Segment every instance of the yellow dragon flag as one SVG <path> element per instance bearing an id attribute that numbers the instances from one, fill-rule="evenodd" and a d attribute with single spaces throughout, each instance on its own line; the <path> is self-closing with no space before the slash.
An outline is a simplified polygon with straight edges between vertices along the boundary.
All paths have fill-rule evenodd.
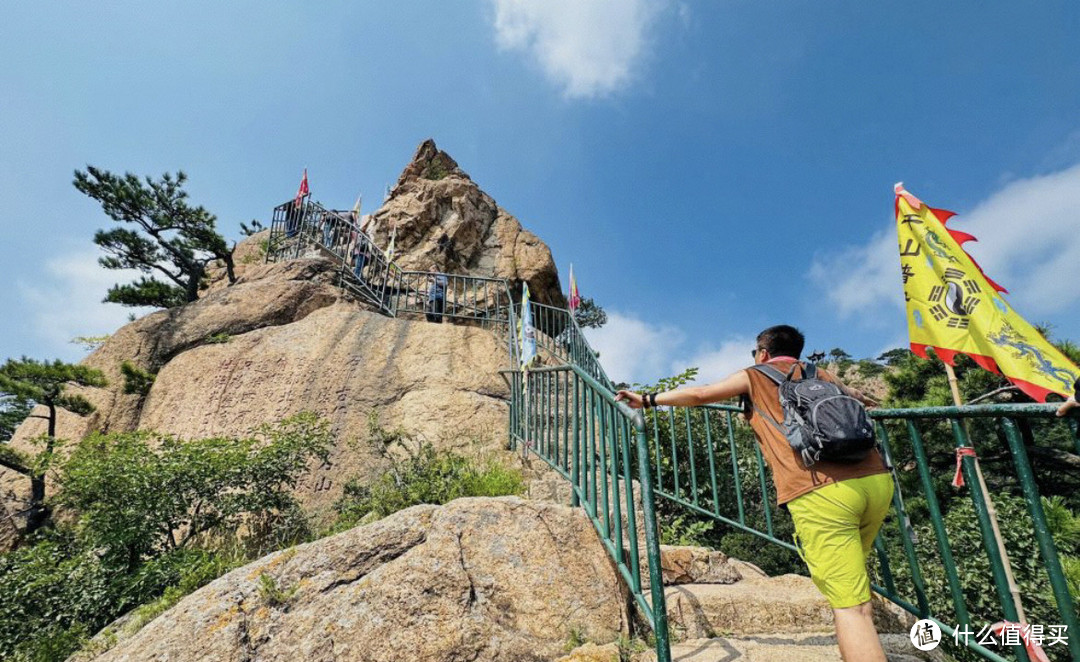
<path id="1" fill-rule="evenodd" d="M 951 366 L 957 353 L 967 354 L 981 367 L 1003 376 L 1036 401 L 1045 401 L 1050 392 L 1069 396 L 1080 373 L 1077 367 L 1010 307 L 1002 295 L 1007 291 L 988 277 L 962 247 L 963 243 L 976 239 L 972 235 L 945 227 L 953 212 L 930 208 L 897 183 L 895 187 L 895 207 L 902 278 L 905 295 L 911 350 L 926 359 L 926 347 L 933 347 L 940 358 Z"/>

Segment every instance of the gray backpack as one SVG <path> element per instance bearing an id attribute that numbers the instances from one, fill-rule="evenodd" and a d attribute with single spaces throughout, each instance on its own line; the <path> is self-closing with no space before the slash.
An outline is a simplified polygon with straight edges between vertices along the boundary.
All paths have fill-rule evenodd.
<path id="1" fill-rule="evenodd" d="M 809 467 L 819 461 L 855 463 L 864 459 L 875 446 L 873 427 L 866 411 L 861 402 L 845 394 L 833 383 L 817 378 L 815 364 L 807 363 L 801 379 L 792 379 L 798 362 L 785 375 L 775 368 L 764 363 L 750 367 L 766 376 L 778 386 L 779 398 L 784 417 L 782 422 L 778 422 L 755 405 L 753 410 L 776 428 L 788 441 L 791 447 L 800 455 L 805 466 Z"/>

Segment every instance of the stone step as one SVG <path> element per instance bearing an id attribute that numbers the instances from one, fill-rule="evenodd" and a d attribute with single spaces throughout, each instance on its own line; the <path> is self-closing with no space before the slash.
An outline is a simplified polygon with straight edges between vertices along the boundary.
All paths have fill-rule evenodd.
<path id="1" fill-rule="evenodd" d="M 775 577 L 749 578 L 730 584 L 686 584 L 668 587 L 665 591 L 670 628 L 675 639 L 694 639 L 736 635 L 815 632 L 831 632 L 833 628 L 832 611 L 827 602 L 808 577 L 791 574 Z M 875 598 L 875 619 L 879 632 L 907 632 L 915 619 Z"/>
<path id="2" fill-rule="evenodd" d="M 688 584 L 730 584 L 740 581 L 764 578 L 768 576 L 756 566 L 727 556 L 722 552 L 702 547 L 688 546 L 660 545 L 662 574 L 664 585 L 669 586 Z"/>
<path id="3" fill-rule="evenodd" d="M 840 662 L 841 656 L 834 635 L 823 633 L 808 633 L 793 635 L 782 634 L 688 640 L 672 646 L 672 662 L 730 662 L 735 659 L 741 662 Z M 915 649 L 906 634 L 885 634 L 880 636 L 888 662 L 915 662 L 928 661 L 939 662 L 945 659 L 940 651 L 922 652 Z M 641 662 L 656 662 L 654 650 L 635 658 Z"/>

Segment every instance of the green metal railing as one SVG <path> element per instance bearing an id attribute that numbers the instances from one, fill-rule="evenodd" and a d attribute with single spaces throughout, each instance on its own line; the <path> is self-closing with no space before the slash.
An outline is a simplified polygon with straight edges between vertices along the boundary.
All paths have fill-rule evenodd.
<path id="1" fill-rule="evenodd" d="M 503 371 L 511 385 L 510 446 L 534 453 L 571 483 L 571 505 L 583 507 L 655 636 L 659 662 L 670 662 L 666 606 L 660 563 L 659 541 L 643 417 L 615 399 L 612 391 L 575 364 L 532 369 L 525 373 L 515 370 Z"/>
<path id="2" fill-rule="evenodd" d="M 403 271 L 376 245 L 369 235 L 361 230 L 350 212 L 328 210 L 307 197 L 298 202 L 289 201 L 275 207 L 271 223 L 267 254 L 267 262 L 300 257 L 309 249 L 316 249 L 339 264 L 339 285 L 375 306 L 383 313 L 394 317 L 424 314 L 429 320 L 440 321 L 444 318 L 477 323 L 483 326 L 500 327 L 510 323 L 512 300 L 507 281 L 501 279 L 433 272 Z"/>
<path id="3" fill-rule="evenodd" d="M 507 282 L 503 279 L 433 272 L 401 271 L 394 276 L 391 287 L 394 293 L 393 308 L 395 316 L 402 316 L 409 313 L 422 314 L 433 320 L 443 316 L 459 320 L 474 322 L 484 326 L 502 326 L 510 323 L 513 303 Z M 441 287 L 436 286 L 436 279 L 443 279 Z"/>
<path id="4" fill-rule="evenodd" d="M 788 537 L 792 525 L 785 509 L 774 507 L 775 493 L 759 447 L 750 428 L 738 420 L 742 408 L 729 405 L 649 410 L 646 416 L 614 401 L 613 385 L 569 310 L 532 302 L 538 349 L 561 365 L 504 371 L 511 393 L 508 433 L 511 447 L 535 453 L 571 484 L 571 505 L 583 507 L 655 635 L 658 660 L 668 662 L 671 658 L 656 516 L 656 496 L 687 513 L 757 537 L 791 552 L 798 552 Z M 1057 420 L 1048 405 L 990 405 L 872 411 L 881 450 L 895 462 L 901 478 L 890 517 L 875 543 L 874 590 L 912 614 L 934 620 L 950 638 L 956 624 L 970 624 L 972 618 L 1018 621 L 1017 605 L 1010 592 L 991 524 L 991 503 L 1010 494 L 1022 500 L 1038 559 L 1011 557 L 1012 564 L 1037 562 L 1049 592 L 1041 616 L 1051 614 L 1067 627 L 1070 658 L 1080 660 L 1076 607 L 1052 536 L 1027 451 L 1050 439 L 1080 454 L 1080 436 L 1076 418 Z M 385 257 L 348 213 L 329 211 L 307 198 L 298 204 L 291 200 L 275 208 L 268 245 L 268 261 L 299 257 L 313 245 L 340 263 L 340 284 L 392 316 L 444 317 L 504 332 L 511 366 L 519 366 L 517 328 L 520 311 L 506 280 L 402 270 Z M 959 571 L 973 553 L 957 550 L 948 515 L 969 508 L 979 531 L 978 555 L 985 558 L 997 600 L 992 610 L 971 603 L 986 591 Z M 961 466 L 967 485 L 959 491 L 947 487 L 955 457 L 943 448 L 975 448 L 980 456 L 996 462 L 991 495 L 984 492 L 977 477 L 974 457 L 962 456 Z M 967 648 L 987 659 L 1004 662 L 1007 658 L 971 640 Z M 438 276 L 446 278 L 440 302 L 432 285 Z M 1022 647 L 1012 648 L 1015 660 L 1029 659 Z M 905 501 L 918 507 L 915 526 Z"/>
<path id="5" fill-rule="evenodd" d="M 587 342 L 581 328 L 570 311 L 533 301 L 531 307 L 538 348 L 547 352 L 560 362 L 577 366 L 607 389 L 612 390 L 613 384 L 600 364 L 597 353 Z"/>
<path id="6" fill-rule="evenodd" d="M 1024 443 L 1051 436 L 1064 444 L 1068 436 L 1076 444 L 1076 422 L 1055 419 L 1051 405 L 993 405 L 871 411 L 881 449 L 905 473 L 918 472 L 917 490 L 905 494 L 895 491 L 891 520 L 897 531 L 891 534 L 884 528 L 875 545 L 877 559 L 875 591 L 916 616 L 933 619 L 952 638 L 955 624 L 972 624 L 968 597 L 984 592 L 986 580 L 992 580 L 1001 612 L 976 614 L 988 623 L 1004 620 L 1018 622 L 1018 611 L 1005 579 L 1005 566 L 994 537 L 989 510 L 990 495 L 984 493 L 975 474 L 975 458 L 965 455 L 961 462 L 967 485 L 961 490 L 944 491 L 955 465 L 955 454 L 929 459 L 923 437 L 932 434 L 938 447 L 951 436 L 950 448 L 973 448 L 967 425 L 977 428 L 980 455 L 996 458 L 999 471 L 1003 456 L 1009 456 L 1015 473 L 994 476 L 994 484 L 1023 498 L 1028 517 L 1024 525 L 1037 542 L 1039 567 L 1044 570 L 1052 598 L 1054 623 L 1067 625 L 1070 659 L 1080 659 L 1076 609 L 1046 517 Z M 646 428 L 657 496 L 699 516 L 754 535 L 795 553 L 797 548 L 785 536 L 791 529 L 786 509 L 774 509 L 775 495 L 759 448 L 749 427 L 736 419 L 742 408 L 728 404 L 691 408 L 664 408 L 648 411 Z M 991 572 L 978 586 L 958 572 L 957 554 L 950 540 L 939 493 L 948 498 L 952 509 L 963 508 L 964 492 L 976 515 L 982 550 Z M 921 528 L 935 543 L 917 547 L 904 498 L 920 497 Z M 989 660 L 1005 660 L 1001 655 L 977 644 L 972 636 L 967 646 Z M 943 578 L 947 588 L 929 591 L 925 577 L 928 568 Z M 1012 647 L 1016 659 L 1028 660 L 1023 647 Z M 907 583 L 901 590 L 897 576 L 902 574 Z M 1013 566 L 1033 560 L 1013 558 Z"/>

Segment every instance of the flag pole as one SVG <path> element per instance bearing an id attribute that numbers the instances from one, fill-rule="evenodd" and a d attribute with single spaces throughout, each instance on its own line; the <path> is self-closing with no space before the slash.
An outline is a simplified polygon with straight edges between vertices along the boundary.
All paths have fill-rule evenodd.
<path id="1" fill-rule="evenodd" d="M 1011 568 L 1011 562 L 1008 556 L 998 522 L 996 509 L 982 473 L 978 456 L 973 456 L 972 459 L 979 486 L 984 496 L 988 515 L 999 553 L 1001 557 L 1009 591 L 1012 597 L 1020 624 L 1028 623 L 1021 601 L 1019 589 Z M 943 360 L 954 403 L 957 407 L 963 406 L 958 386 L 958 381 L 953 366 Z M 966 421 L 961 418 L 960 423 L 964 425 L 966 433 Z"/>

